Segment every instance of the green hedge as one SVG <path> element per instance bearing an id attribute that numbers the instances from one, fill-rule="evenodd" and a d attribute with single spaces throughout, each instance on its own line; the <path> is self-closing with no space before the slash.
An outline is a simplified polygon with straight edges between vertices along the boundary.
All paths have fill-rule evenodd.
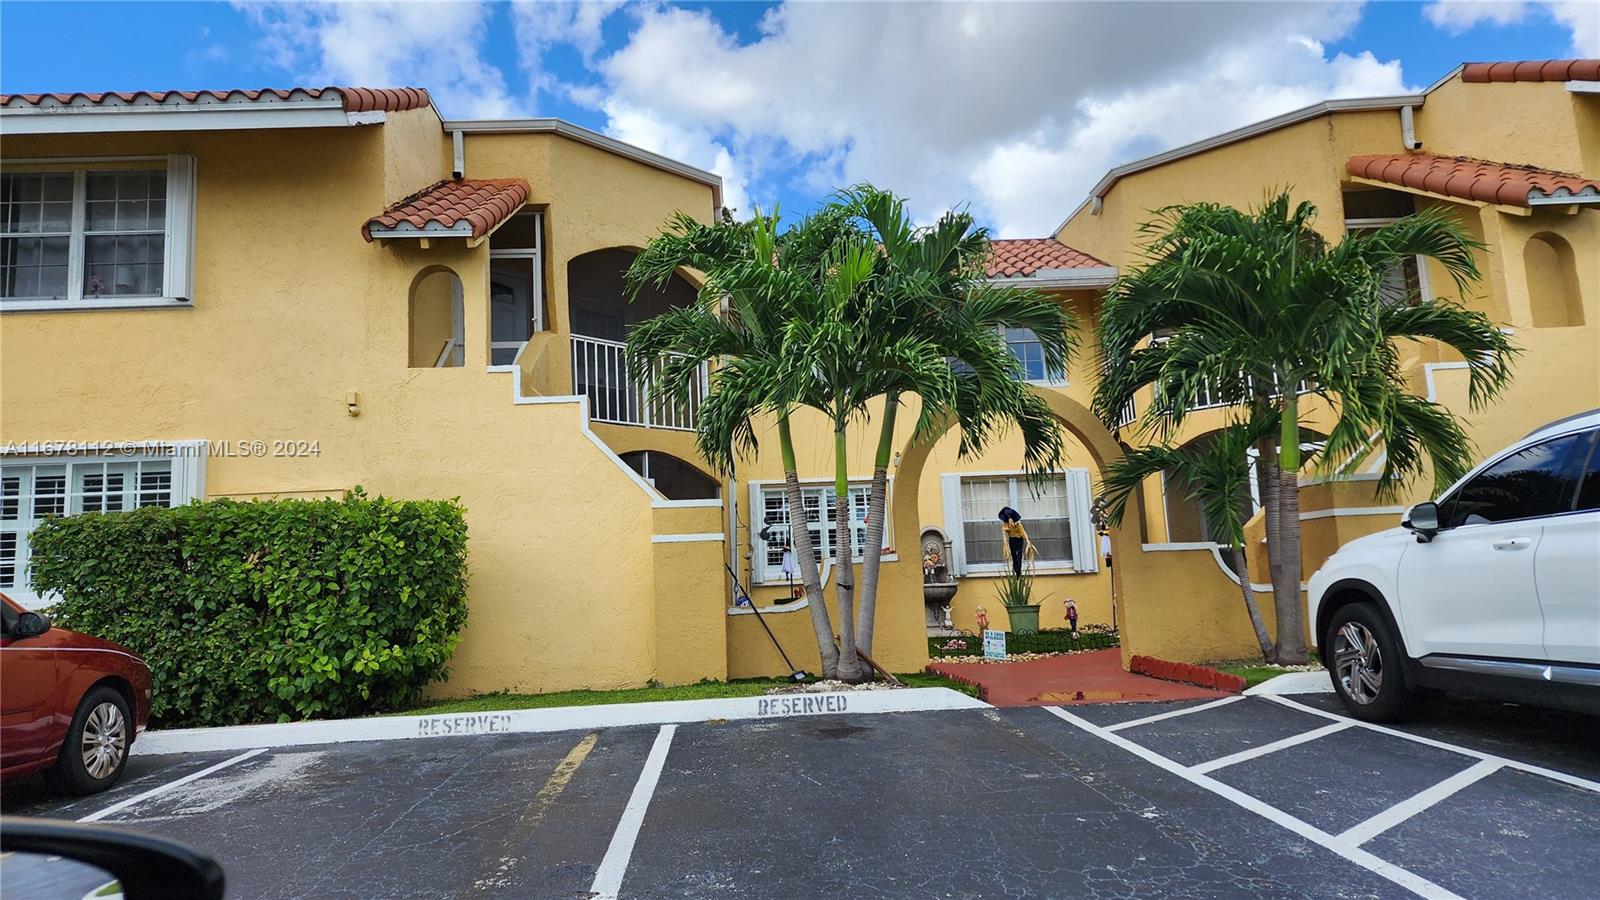
<path id="1" fill-rule="evenodd" d="M 1089 624 L 1075 635 L 1066 629 L 1043 629 L 1038 632 L 1012 632 L 1007 634 L 1007 650 L 1009 654 L 1028 653 L 1057 653 L 1111 648 L 1120 646 L 1118 633 L 1105 626 Z M 933 658 L 982 657 L 982 636 L 963 633 L 956 636 L 928 638 L 929 655 Z"/>
<path id="2" fill-rule="evenodd" d="M 208 501 L 174 509 L 152 508 L 47 520 L 32 534 L 32 576 L 38 590 L 59 592 L 61 600 L 49 610 L 60 624 L 124 644 L 145 656 L 154 677 L 152 719 L 161 726 L 206 726 L 358 715 L 416 702 L 425 683 L 442 676 L 467 616 L 464 509 L 455 501 L 400 501 L 368 497 L 358 488 L 341 500 Z"/>

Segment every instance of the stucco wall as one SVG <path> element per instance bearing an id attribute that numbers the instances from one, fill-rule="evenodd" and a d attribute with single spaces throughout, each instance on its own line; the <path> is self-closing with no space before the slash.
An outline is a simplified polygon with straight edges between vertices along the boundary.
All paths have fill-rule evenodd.
<path id="1" fill-rule="evenodd" d="M 335 495 L 354 486 L 398 497 L 459 497 L 466 507 L 469 531 L 469 622 L 440 694 L 622 687 L 657 678 L 690 680 L 723 675 L 721 541 L 654 545 L 655 528 L 676 529 L 670 507 L 658 524 L 651 492 L 585 431 L 579 402 L 515 403 L 513 373 L 486 373 L 488 248 L 438 240 L 427 251 L 409 242 L 367 243 L 359 234 L 360 223 L 390 201 L 445 177 L 447 142 L 430 114 L 393 116 L 387 126 L 271 132 L 95 135 L 91 137 L 7 137 L 7 157 L 194 154 L 198 161 L 194 306 L 189 308 L 3 314 L 0 326 L 0 443 L 196 439 L 219 442 L 207 463 L 206 496 L 261 497 Z M 471 175 L 528 177 L 555 224 L 547 233 L 552 260 L 597 247 L 642 244 L 673 209 L 709 216 L 711 189 L 644 166 L 557 138 L 520 136 L 501 158 L 469 141 Z M 460 275 L 465 293 L 466 366 L 410 369 L 409 291 L 418 273 L 437 266 Z M 311 456 L 244 456 L 228 451 L 253 440 L 313 442 Z M 702 532 L 722 514 L 714 507 L 686 523 Z M 688 649 L 659 667 L 655 650 L 664 644 Z M 554 309 L 565 310 L 560 279 L 553 277 Z M 569 394 L 570 374 L 551 392 Z"/>

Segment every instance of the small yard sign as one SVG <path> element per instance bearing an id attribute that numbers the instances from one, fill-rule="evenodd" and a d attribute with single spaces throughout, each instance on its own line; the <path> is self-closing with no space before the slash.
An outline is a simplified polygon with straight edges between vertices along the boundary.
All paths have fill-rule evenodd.
<path id="1" fill-rule="evenodd" d="M 984 657 L 990 659 L 1003 659 L 1007 656 L 1006 641 L 1006 633 L 998 630 L 985 629 L 983 633 L 983 647 Z"/>

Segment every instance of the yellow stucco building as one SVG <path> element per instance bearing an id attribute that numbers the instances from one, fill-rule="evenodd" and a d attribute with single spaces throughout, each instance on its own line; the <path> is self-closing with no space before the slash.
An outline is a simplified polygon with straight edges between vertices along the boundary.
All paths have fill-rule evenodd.
<path id="1" fill-rule="evenodd" d="M 442 693 L 600 688 L 780 673 L 784 666 L 726 572 L 733 570 L 797 665 L 816 668 L 809 614 L 792 598 L 781 541 L 780 464 L 769 440 L 728 479 L 710 474 L 693 451 L 693 415 L 664 407 L 622 370 L 623 340 L 631 324 L 694 298 L 693 273 L 628 305 L 620 272 L 674 211 L 708 221 L 722 208 L 719 177 L 556 120 L 442 121 L 423 90 L 331 88 L 257 92 L 7 96 L 1 99 L 0 274 L 0 588 L 29 603 L 27 535 L 40 517 L 216 497 L 334 496 L 356 485 L 396 497 L 460 497 L 469 514 L 470 620 Z M 990 277 L 1053 292 L 1085 327 L 1085 347 L 1067 372 L 1046 372 L 1026 333 L 1007 336 L 1027 375 L 1067 425 L 1070 444 L 1062 477 L 1035 491 L 1019 481 L 1020 447 L 1004 440 L 977 459 L 958 460 L 954 435 L 918 446 L 905 424 L 891 479 L 875 656 L 893 671 L 921 668 L 943 605 L 924 603 L 923 546 L 937 542 L 958 586 L 948 612 L 956 628 L 974 630 L 979 605 L 1003 628 L 994 579 L 1004 567 L 995 510 L 1018 506 L 1039 549 L 1043 626 L 1061 625 L 1070 598 L 1086 622 L 1118 623 L 1125 652 L 1195 660 L 1249 654 L 1255 646 L 1231 574 L 1182 494 L 1152 479 L 1138 514 L 1108 536 L 1110 568 L 1089 515 L 1101 467 L 1120 453 L 1119 435 L 1086 412 L 1094 381 L 1093 322 L 1103 290 L 1133 258 L 1133 231 L 1152 207 L 1201 199 L 1247 206 L 1275 186 L 1317 203 L 1330 237 L 1423 207 L 1444 206 L 1485 242 L 1483 295 L 1467 299 L 1505 324 L 1525 350 L 1509 397 L 1469 423 L 1478 446 L 1488 451 L 1557 416 L 1600 403 L 1600 96 L 1591 60 L 1576 67 L 1464 67 L 1418 96 L 1330 102 L 1114 169 L 1051 238 L 995 242 Z M 1399 506 L 1376 503 L 1360 479 L 1309 487 L 1304 501 L 1308 568 L 1349 537 L 1394 523 Z M 793 429 L 816 541 L 826 553 L 833 450 L 827 427 L 801 417 Z M 1462 366 L 1433 347 L 1408 348 L 1413 389 L 1465 412 Z M 875 429 L 851 433 L 852 482 L 866 488 Z M 1186 426 L 1192 439 L 1224 421 L 1221 409 Z M 865 500 L 852 488 L 850 504 L 863 537 Z M 1326 427 L 1327 410 L 1311 410 L 1307 428 Z M 1395 276 L 1430 279 L 1425 266 Z"/>

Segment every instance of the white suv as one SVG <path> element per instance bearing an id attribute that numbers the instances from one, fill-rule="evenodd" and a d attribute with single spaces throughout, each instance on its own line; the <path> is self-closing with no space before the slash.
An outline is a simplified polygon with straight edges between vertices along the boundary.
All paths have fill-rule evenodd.
<path id="1" fill-rule="evenodd" d="M 1308 587 L 1309 618 L 1321 657 L 1345 706 L 1356 717 L 1374 721 L 1395 719 L 1408 712 L 1421 689 L 1449 689 L 1600 714 L 1600 434 L 1600 409 L 1546 425 L 1476 468 L 1436 502 L 1421 503 L 1411 508 L 1401 526 L 1346 543 L 1311 577 Z"/>

